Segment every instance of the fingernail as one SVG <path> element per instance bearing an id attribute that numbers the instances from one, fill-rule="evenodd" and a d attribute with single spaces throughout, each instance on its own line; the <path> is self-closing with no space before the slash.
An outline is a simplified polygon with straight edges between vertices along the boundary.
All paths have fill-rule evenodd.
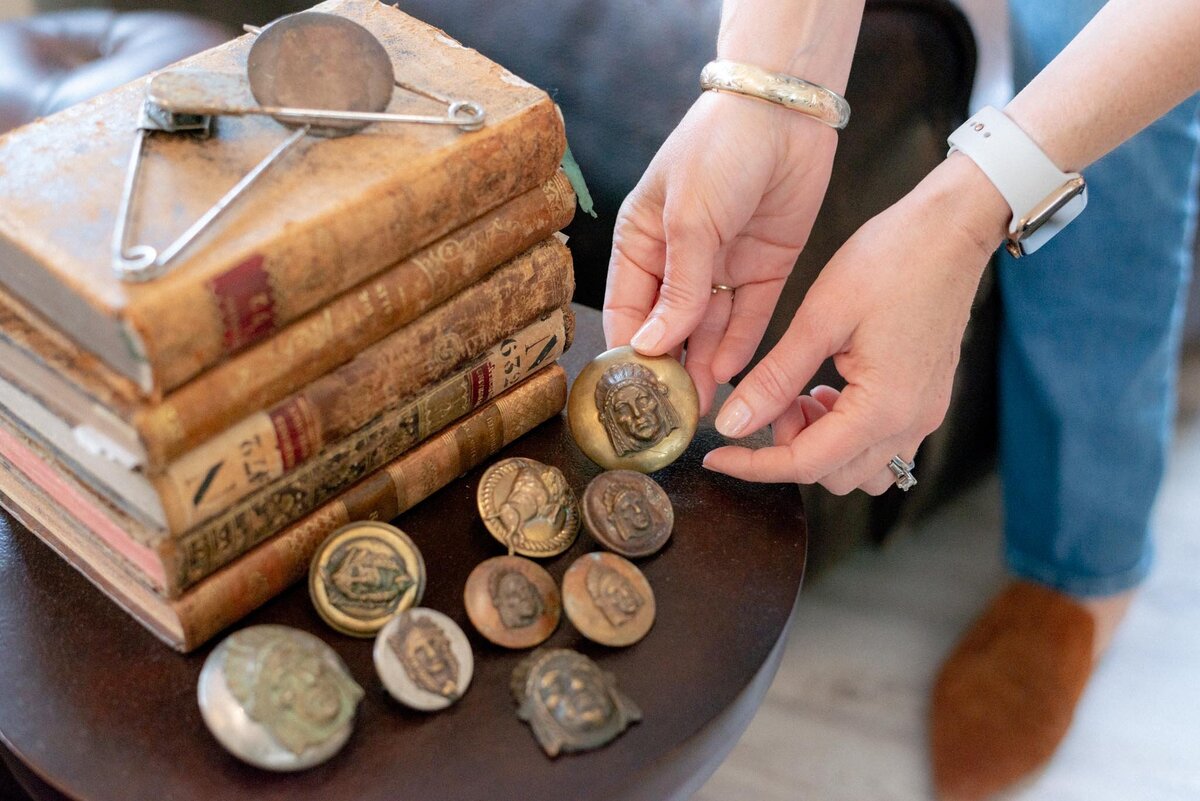
<path id="1" fill-rule="evenodd" d="M 729 437 L 738 437 L 749 423 L 752 413 L 750 408 L 741 398 L 733 398 L 725 404 L 716 421 L 716 428 L 723 435 Z"/>
<path id="2" fill-rule="evenodd" d="M 702 461 L 702 467 L 706 469 L 712 470 L 713 469 L 710 465 L 709 460 L 709 454 L 706 454 Z"/>
<path id="3" fill-rule="evenodd" d="M 666 328 L 665 324 L 660 317 L 653 317 L 643 325 L 633 337 L 630 344 L 637 350 L 641 352 L 654 349 L 662 339 Z"/>

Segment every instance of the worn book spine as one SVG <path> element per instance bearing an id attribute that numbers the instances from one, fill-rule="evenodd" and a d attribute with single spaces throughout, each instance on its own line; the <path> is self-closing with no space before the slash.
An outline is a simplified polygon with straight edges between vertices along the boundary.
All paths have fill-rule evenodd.
<path id="1" fill-rule="evenodd" d="M 165 473 L 154 481 L 170 531 L 183 532 L 227 510 L 237 502 L 294 471 L 311 460 L 351 460 L 367 471 L 394 457 L 453 420 L 464 415 L 558 359 L 568 345 L 568 332 L 572 329 L 570 309 L 558 309 L 494 344 L 487 352 L 436 385 L 370 421 L 354 435 L 354 447 L 376 442 L 379 447 L 366 446 L 362 454 L 342 454 L 343 447 L 323 441 L 321 428 L 291 414 L 291 403 L 253 415 L 171 464 Z"/>
<path id="2" fill-rule="evenodd" d="M 566 147 L 561 115 L 548 95 L 437 30 L 379 1 L 329 0 L 316 10 L 347 17 L 375 33 L 412 85 L 477 102 L 488 112 L 483 128 L 467 133 L 452 126 L 374 125 L 360 134 L 333 139 L 308 138 L 262 181 L 161 279 L 137 284 L 123 283 L 113 275 L 110 247 L 138 112 L 147 93 L 142 79 L 0 137 L 0 195 L 22 199 L 0 207 L 0 260 L 13 267 L 0 277 L 7 288 L 153 398 L 186 382 L 210 366 L 259 341 L 425 245 L 546 180 L 557 169 Z M 203 141 L 157 133 L 149 138 L 138 190 L 141 201 L 135 241 L 165 248 L 287 133 L 270 117 L 220 117 L 215 135 Z M 229 74 L 243 73 L 253 36 L 242 36 L 176 66 Z M 430 113 L 431 101 L 397 89 L 387 110 Z"/>
<path id="3" fill-rule="evenodd" d="M 391 520 L 537 426 L 561 412 L 566 402 L 567 384 L 565 372 L 556 365 L 538 373 L 417 448 L 379 470 L 190 589 L 185 595 L 170 601 L 148 591 L 140 582 L 122 574 L 126 569 L 116 558 L 90 541 L 86 533 L 70 536 L 81 525 L 34 487 L 13 506 L 4 496 L 13 497 L 11 481 L 0 476 L 0 500 L 114 601 L 171 647 L 184 652 L 193 650 L 238 621 L 306 575 L 314 551 L 331 532 L 351 522 L 366 519 Z"/>
<path id="4" fill-rule="evenodd" d="M 572 218 L 576 202 L 570 183 L 561 171 L 548 180 L 456 230 L 251 347 L 217 365 L 168 395 L 160 410 L 142 401 L 137 386 L 73 343 L 19 301 L 0 290 L 0 344 L 6 343 L 32 365 L 9 377 L 20 382 L 36 369 L 44 378 L 42 385 L 62 385 L 62 390 L 42 394 L 42 400 L 63 419 L 76 416 L 74 408 L 100 407 L 104 418 L 114 417 L 117 424 L 104 427 L 105 419 L 93 421 L 108 436 L 143 460 L 148 450 L 138 437 L 148 439 L 182 410 L 202 408 L 211 416 L 234 420 L 271 405 L 324 374 L 568 224 Z M 160 472 L 166 463 L 147 462 L 141 465 L 148 473 Z M 151 440 L 149 451 L 157 455 L 164 451 Z"/>
<path id="5" fill-rule="evenodd" d="M 313 553 L 329 533 L 355 520 L 391 520 L 479 464 L 522 435 L 559 413 L 566 404 L 567 382 L 565 371 L 556 365 L 523 383 L 446 431 L 368 477 L 330 503 L 291 526 L 228 567 L 197 585 L 176 604 L 191 648 L 245 616 L 268 599 L 307 574 Z"/>
<path id="6" fill-rule="evenodd" d="M 333 441 L 352 432 L 381 411 L 439 377 L 540 314 L 567 305 L 574 290 L 570 251 L 553 237 L 542 242 L 403 327 L 392 332 L 291 397 L 274 404 L 275 415 L 305 422 L 314 441 Z M 138 426 L 150 465 L 166 465 L 228 428 L 231 422 L 271 404 L 251 405 L 235 418 L 222 402 L 214 402 L 211 395 L 189 392 L 172 397 L 138 417 Z M 310 447 L 303 439 L 297 447 Z"/>

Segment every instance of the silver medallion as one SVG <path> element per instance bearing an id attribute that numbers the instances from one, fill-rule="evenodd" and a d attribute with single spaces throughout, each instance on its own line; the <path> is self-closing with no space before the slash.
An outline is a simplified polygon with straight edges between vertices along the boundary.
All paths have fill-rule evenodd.
<path id="1" fill-rule="evenodd" d="M 313 635 L 283 625 L 258 625 L 233 633 L 218 645 L 207 658 L 198 681 L 198 701 L 204 721 L 216 739 L 235 756 L 257 767 L 281 772 L 303 770 L 328 760 L 342 748 L 352 733 L 356 708 L 364 693 L 354 681 L 339 657 L 327 644 Z"/>

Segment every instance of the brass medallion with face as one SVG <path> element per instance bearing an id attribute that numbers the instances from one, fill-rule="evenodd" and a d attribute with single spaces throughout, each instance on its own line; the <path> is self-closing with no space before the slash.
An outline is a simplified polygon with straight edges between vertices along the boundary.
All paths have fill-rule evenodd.
<path id="1" fill-rule="evenodd" d="M 699 404 L 697 392 L 689 375 L 679 362 L 669 356 L 645 357 L 627 346 L 605 352 L 592 361 L 574 381 L 568 402 L 568 421 L 574 439 L 584 453 L 595 462 L 608 470 L 625 469 L 648 473 L 669 465 L 687 449 L 697 429 Z"/>
<path id="2" fill-rule="evenodd" d="M 569 620 L 588 639 L 601 644 L 618 647 L 631 645 L 642 639 L 654 624 L 656 605 L 652 589 L 641 571 L 627 560 L 613 553 L 595 552 L 581 557 L 568 569 L 563 578 L 563 606 Z"/>
<path id="3" fill-rule="evenodd" d="M 374 664 L 384 686 L 393 698 L 408 707 L 422 711 L 437 711 L 450 706 L 466 692 L 473 676 L 473 657 L 469 643 L 461 628 L 449 617 L 433 609 L 418 607 L 404 612 L 390 620 L 377 635 L 373 652 Z"/>
<path id="4" fill-rule="evenodd" d="M 580 525 L 578 505 L 575 495 L 560 470 L 531 459 L 516 457 L 500 461 L 488 468 L 481 479 L 477 494 L 478 509 L 488 531 L 512 552 L 531 557 L 550 557 L 563 552 L 575 541 Z"/>
<path id="5" fill-rule="evenodd" d="M 489 641 L 501 646 L 514 649 L 531 648 L 545 641 L 557 628 L 561 613 L 561 600 L 557 584 L 547 571 L 529 559 L 513 556 L 503 556 L 490 559 L 478 565 L 468 577 L 464 591 L 464 605 L 473 626 Z"/>
<path id="6" fill-rule="evenodd" d="M 301 770 L 326 761 L 341 749 L 352 732 L 355 709 L 364 695 L 334 651 L 321 640 L 306 632 L 279 625 L 258 625 L 233 633 L 217 646 L 206 660 L 198 681 L 198 700 L 205 723 L 219 742 L 234 755 L 252 765 L 275 771 Z"/>
<path id="7" fill-rule="evenodd" d="M 317 550 L 310 567 L 309 590 L 314 606 L 325 621 L 340 632 L 358 637 L 372 637 L 394 616 L 419 603 L 424 591 L 426 578 L 425 567 L 420 551 L 406 534 L 393 526 L 383 523 L 370 521 L 351 524 L 332 533 Z"/>
<path id="8" fill-rule="evenodd" d="M 556 757 L 561 753 L 591 750 L 608 744 L 633 723 L 641 720 L 641 712 L 635 702 L 617 688 L 614 677 L 581 653 L 565 649 L 546 649 L 535 652 L 520 663 L 514 671 L 511 686 L 520 719 L 528 723 L 547 756 Z"/>
<path id="9" fill-rule="evenodd" d="M 584 524 L 595 539 L 608 549 L 630 558 L 649 556 L 662 548 L 670 537 L 674 523 L 673 508 L 665 491 L 651 478 L 634 470 L 605 471 L 591 481 L 584 493 L 581 504 Z"/>

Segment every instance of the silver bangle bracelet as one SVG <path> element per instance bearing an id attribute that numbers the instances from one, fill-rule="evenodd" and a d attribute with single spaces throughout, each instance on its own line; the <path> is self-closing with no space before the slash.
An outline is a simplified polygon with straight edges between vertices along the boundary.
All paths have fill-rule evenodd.
<path id="1" fill-rule="evenodd" d="M 771 72 L 752 65 L 721 59 L 708 62 L 701 72 L 700 84 L 702 89 L 739 94 L 777 104 L 810 116 L 838 130 L 845 129 L 850 117 L 850 108 L 845 99 L 838 94 L 821 86 L 787 74 Z"/>

